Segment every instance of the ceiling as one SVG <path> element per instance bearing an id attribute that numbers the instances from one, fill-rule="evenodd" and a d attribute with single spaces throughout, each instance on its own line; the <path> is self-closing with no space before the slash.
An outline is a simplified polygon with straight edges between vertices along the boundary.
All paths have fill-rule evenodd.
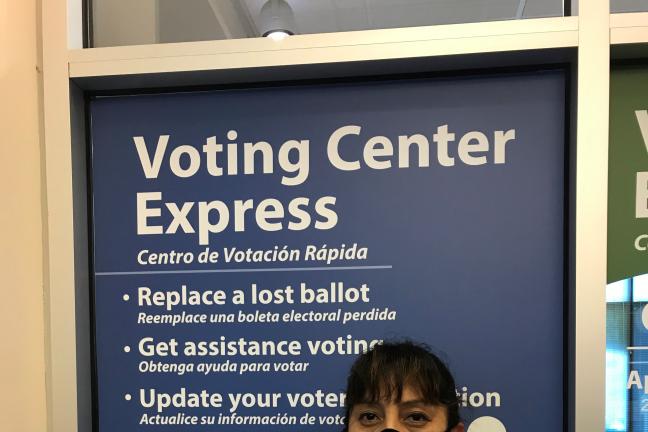
<path id="1" fill-rule="evenodd" d="M 287 0 L 294 13 L 297 34 L 321 33 L 373 29 L 513 19 L 521 12 L 524 18 L 552 16 L 560 16 L 563 12 L 562 0 Z M 240 1 L 220 0 L 159 0 L 159 42 L 174 42 L 260 36 L 262 26 L 259 17 L 261 8 L 267 0 L 244 0 Z"/>
<path id="2" fill-rule="evenodd" d="M 92 0 L 94 46 L 110 46 L 257 37 L 261 35 L 260 11 L 266 0 Z M 514 19 L 519 15 L 523 18 L 558 16 L 563 15 L 563 0 L 287 0 L 294 14 L 296 34 L 322 33 L 361 30 Z M 647 0 L 611 0 L 618 2 L 644 2 Z"/>
<path id="3" fill-rule="evenodd" d="M 516 17 L 520 3 L 524 3 L 524 17 L 554 16 L 562 15 L 562 0 L 479 0 L 287 0 L 294 12 L 299 34 L 402 27 L 511 19 Z M 245 0 L 244 2 L 252 17 L 258 22 L 259 12 L 266 0 Z"/>

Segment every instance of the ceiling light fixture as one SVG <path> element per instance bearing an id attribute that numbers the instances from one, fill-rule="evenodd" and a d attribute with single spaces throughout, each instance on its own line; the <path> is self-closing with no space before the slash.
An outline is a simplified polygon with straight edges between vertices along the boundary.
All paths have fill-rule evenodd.
<path id="1" fill-rule="evenodd" d="M 295 34 L 295 19 L 293 11 L 289 4 L 284 0 L 268 0 L 261 9 L 259 17 L 261 32 L 264 37 L 268 37 L 277 41 L 284 39 L 289 36 Z"/>

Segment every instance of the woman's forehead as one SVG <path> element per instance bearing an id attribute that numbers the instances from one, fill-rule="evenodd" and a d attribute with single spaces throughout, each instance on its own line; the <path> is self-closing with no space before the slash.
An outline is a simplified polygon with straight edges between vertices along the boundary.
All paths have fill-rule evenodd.
<path id="1" fill-rule="evenodd" d="M 406 402 L 419 400 L 423 400 L 422 394 L 420 393 L 419 389 L 410 385 L 405 385 L 403 388 L 401 399 L 402 402 Z"/>
<path id="2" fill-rule="evenodd" d="M 397 403 L 417 401 L 425 402 L 425 398 L 417 386 L 415 386 L 408 384 L 406 384 L 399 388 L 395 386 L 382 385 L 377 388 L 378 394 L 366 394 L 363 402 L 367 403 L 376 402 L 392 402 Z"/>

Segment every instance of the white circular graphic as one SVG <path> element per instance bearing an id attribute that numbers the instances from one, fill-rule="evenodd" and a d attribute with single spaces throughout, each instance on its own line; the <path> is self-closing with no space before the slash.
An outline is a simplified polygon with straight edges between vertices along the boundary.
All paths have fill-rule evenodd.
<path id="1" fill-rule="evenodd" d="M 642 311 L 642 322 L 645 328 L 648 329 L 648 304 L 646 305 L 645 305 Z"/>
<path id="2" fill-rule="evenodd" d="M 496 418 L 488 416 L 484 416 L 476 419 L 469 425 L 467 432 L 506 432 L 506 429 L 502 422 Z"/>

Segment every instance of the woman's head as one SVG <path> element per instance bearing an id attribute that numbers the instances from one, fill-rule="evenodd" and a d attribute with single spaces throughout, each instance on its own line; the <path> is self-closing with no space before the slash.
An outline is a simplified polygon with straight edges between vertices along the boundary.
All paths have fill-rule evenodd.
<path id="1" fill-rule="evenodd" d="M 359 356 L 352 366 L 347 383 L 346 407 L 347 431 L 352 432 L 381 431 L 385 429 L 428 431 L 432 432 L 463 431 L 458 412 L 458 400 L 454 379 L 445 364 L 424 346 L 408 341 L 403 342 L 389 342 L 377 345 L 371 350 Z"/>

